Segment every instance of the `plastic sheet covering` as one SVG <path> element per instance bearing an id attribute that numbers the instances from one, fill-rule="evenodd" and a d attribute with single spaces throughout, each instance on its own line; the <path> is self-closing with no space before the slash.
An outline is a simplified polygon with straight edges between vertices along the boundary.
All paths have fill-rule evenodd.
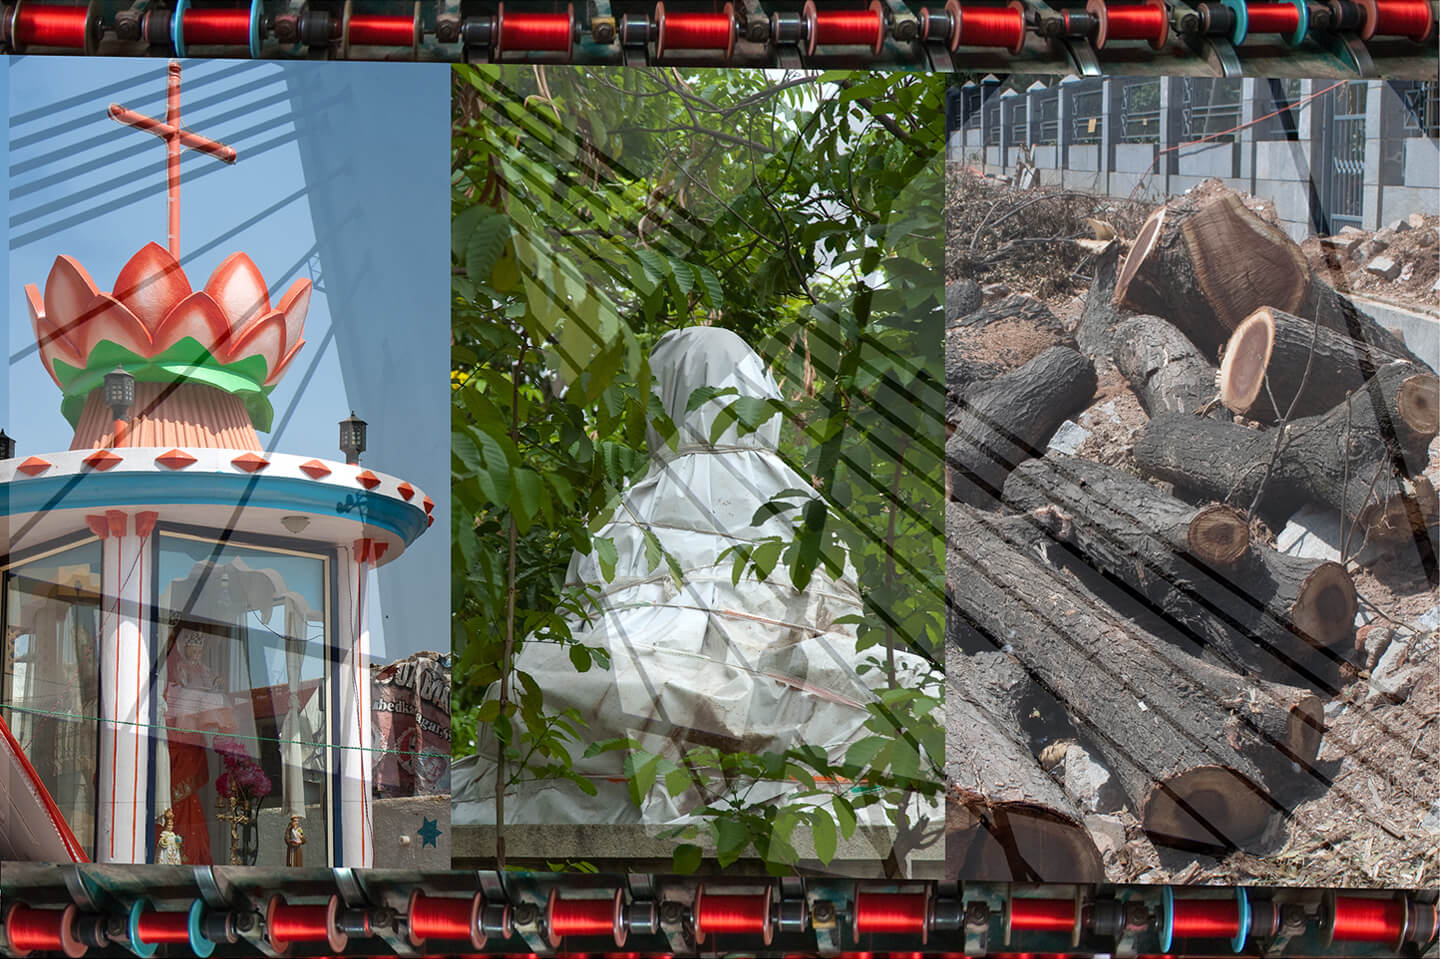
<path id="1" fill-rule="evenodd" d="M 652 463 L 646 475 L 625 492 L 612 520 L 596 535 L 613 539 L 619 559 L 608 583 L 594 555 L 573 555 L 567 583 L 598 586 L 599 614 L 573 632 L 575 641 L 609 649 L 611 666 L 577 673 L 563 644 L 530 639 L 516 656 L 516 667 L 534 677 L 544 690 L 547 713 L 573 706 L 588 722 L 592 741 L 629 736 L 648 751 L 677 761 L 693 744 L 754 753 L 779 752 L 802 744 L 823 747 L 835 759 L 871 731 L 864 728 L 875 689 L 885 684 L 882 646 L 858 652 L 854 624 L 838 622 L 863 610 L 852 572 L 836 580 L 818 569 L 805 591 L 794 590 L 783 561 L 763 583 L 751 573 L 732 584 L 733 557 L 720 554 L 737 543 L 773 536 L 792 541 L 795 512 L 783 512 L 752 526 L 757 509 L 785 490 L 810 490 L 810 483 L 784 463 L 777 452 L 781 424 L 778 416 L 743 437 L 733 423 L 711 443 L 712 425 L 736 395 L 716 396 L 689 413 L 686 405 L 700 387 L 734 388 L 743 397 L 780 398 L 779 390 L 758 356 L 736 334 L 711 327 L 667 333 L 651 355 L 656 390 L 679 435 L 673 448 L 651 430 Z M 578 760 L 584 744 L 571 747 L 582 771 L 599 789 L 591 798 L 566 781 L 521 782 L 506 792 L 506 823 L 676 823 L 723 792 L 720 782 L 707 797 L 693 788 L 673 798 L 659 780 L 636 809 L 623 780 L 623 751 Z M 495 811 L 495 740 L 483 725 L 477 735 L 477 753 L 454 766 L 454 824 L 492 824 Z M 922 657 L 896 651 L 897 684 L 910 688 L 926 687 L 939 696 L 942 678 Z M 684 571 L 679 585 L 665 560 L 654 566 L 646 556 L 647 529 Z M 780 800 L 796 791 L 795 783 L 759 783 L 746 798 Z M 860 821 L 884 822 L 883 810 L 873 807 Z M 866 788 L 837 783 L 834 789 Z"/>

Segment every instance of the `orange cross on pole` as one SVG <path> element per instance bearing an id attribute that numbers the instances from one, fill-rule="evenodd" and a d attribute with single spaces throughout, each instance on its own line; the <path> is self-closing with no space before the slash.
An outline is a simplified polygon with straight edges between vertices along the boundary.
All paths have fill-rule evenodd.
<path id="1" fill-rule="evenodd" d="M 182 128 L 180 124 L 180 85 L 181 65 L 177 60 L 169 63 L 167 95 L 167 107 L 165 120 L 161 121 L 112 103 L 108 110 L 110 117 L 121 123 L 152 134 L 165 141 L 167 151 L 168 206 L 168 246 L 170 254 L 178 261 L 180 257 L 179 241 L 180 221 L 180 160 L 182 147 L 196 150 L 214 157 L 228 164 L 234 164 L 237 154 L 233 148 Z"/>

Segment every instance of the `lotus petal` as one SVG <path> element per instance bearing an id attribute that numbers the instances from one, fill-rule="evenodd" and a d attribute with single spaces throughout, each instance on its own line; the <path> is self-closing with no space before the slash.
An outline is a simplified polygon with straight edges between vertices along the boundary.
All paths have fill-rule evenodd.
<path id="1" fill-rule="evenodd" d="M 69 256 L 57 256 L 47 279 L 44 298 L 44 312 L 52 325 L 52 332 L 68 340 L 77 354 L 83 357 L 88 351 L 79 347 L 85 337 L 79 328 L 89 320 L 85 314 L 100 291 L 81 264 Z"/>
<path id="2" fill-rule="evenodd" d="M 69 341 L 51 329 L 52 325 L 44 311 L 44 304 L 37 288 L 32 284 L 27 284 L 24 289 L 27 303 L 41 358 L 46 369 L 59 386 L 60 382 L 54 368 L 54 359 L 60 359 L 75 367 L 83 366 Z"/>
<path id="3" fill-rule="evenodd" d="M 151 242 L 134 255 L 121 270 L 114 287 L 114 296 L 128 308 L 154 335 L 174 307 L 191 293 L 191 287 L 180 265 L 165 248 Z"/>
<path id="4" fill-rule="evenodd" d="M 279 311 L 272 311 L 252 322 L 237 334 L 232 336 L 225 362 L 232 363 L 249 356 L 260 355 L 266 360 L 267 373 L 278 368 L 285 349 L 285 318 Z"/>
<path id="5" fill-rule="evenodd" d="M 298 344 L 302 338 L 304 325 L 312 292 L 311 281 L 305 277 L 296 280 L 282 296 L 276 308 L 286 316 L 286 344 Z"/>
<path id="6" fill-rule="evenodd" d="M 289 349 L 289 351 L 278 367 L 269 373 L 263 385 L 270 386 L 278 382 L 287 370 L 292 361 L 306 343 L 302 339 Z"/>
<path id="7" fill-rule="evenodd" d="M 244 252 L 236 252 L 227 257 L 213 273 L 206 285 L 205 290 L 224 312 L 232 329 L 243 329 L 257 319 L 271 312 L 267 289 L 262 274 L 250 258 Z"/>
<path id="8" fill-rule="evenodd" d="M 225 355 L 232 332 L 223 310 L 209 295 L 202 291 L 190 294 L 176 305 L 162 321 L 154 336 L 154 354 L 159 354 L 186 337 L 192 337 L 217 358 Z"/>
<path id="9" fill-rule="evenodd" d="M 81 340 L 77 344 L 79 355 L 87 359 L 97 343 L 107 340 L 143 357 L 153 356 L 152 339 L 148 330 L 126 306 L 109 294 L 101 293 L 96 296 L 82 316 L 86 319 L 77 331 Z"/>

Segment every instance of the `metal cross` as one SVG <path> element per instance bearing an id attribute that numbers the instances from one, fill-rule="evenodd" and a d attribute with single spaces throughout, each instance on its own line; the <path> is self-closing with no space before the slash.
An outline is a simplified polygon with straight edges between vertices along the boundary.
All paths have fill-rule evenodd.
<path id="1" fill-rule="evenodd" d="M 111 118 L 121 123 L 152 134 L 165 141 L 167 151 L 168 206 L 168 246 L 170 254 L 178 261 L 180 257 L 179 241 L 180 219 L 180 160 L 182 146 L 214 157 L 228 164 L 234 164 L 237 155 L 233 148 L 182 128 L 180 124 L 180 84 L 181 66 L 178 61 L 171 61 L 168 70 L 167 107 L 165 119 L 161 121 L 112 103 L 108 111 Z"/>

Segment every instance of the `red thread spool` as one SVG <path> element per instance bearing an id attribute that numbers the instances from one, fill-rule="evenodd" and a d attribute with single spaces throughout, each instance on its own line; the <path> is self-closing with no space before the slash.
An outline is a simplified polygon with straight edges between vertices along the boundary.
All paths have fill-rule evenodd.
<path id="1" fill-rule="evenodd" d="M 9 26 L 10 46 L 15 53 L 23 53 L 28 45 L 84 50 L 88 54 L 95 54 L 99 36 L 99 13 L 94 1 L 85 6 L 60 6 L 18 1 L 11 9 Z"/>
<path id="2" fill-rule="evenodd" d="M 157 912 L 148 910 L 140 913 L 137 923 L 141 941 L 148 945 L 175 944 L 190 945 L 189 924 L 189 912 Z"/>
<path id="3" fill-rule="evenodd" d="M 22 903 L 15 903 L 5 912 L 5 925 L 10 949 L 15 955 L 23 957 L 33 951 L 60 952 L 71 959 L 78 959 L 86 954 L 87 948 L 74 934 L 74 924 L 78 909 L 73 903 L 62 909 L 34 909 Z"/>
<path id="4" fill-rule="evenodd" d="M 667 13 L 663 2 L 657 2 L 654 15 L 657 26 L 657 57 L 663 57 L 667 49 L 710 50 L 725 50 L 725 60 L 730 60 L 733 51 L 736 29 L 732 3 L 726 3 L 721 14 L 693 14 Z"/>
<path id="5" fill-rule="evenodd" d="M 413 946 L 422 947 L 428 939 L 467 941 L 477 950 L 484 948 L 486 940 L 479 926 L 484 897 L 479 893 L 468 899 L 441 897 L 428 897 L 418 889 L 411 893 L 407 910 L 409 939 Z"/>
<path id="6" fill-rule="evenodd" d="M 181 24 L 182 36 L 186 44 L 207 45 L 248 45 L 250 41 L 251 23 L 249 9 L 191 9 L 183 11 Z"/>
<path id="7" fill-rule="evenodd" d="M 702 885 L 697 891 L 694 907 L 696 943 L 703 943 L 708 933 L 737 933 L 753 935 L 758 933 L 767 947 L 773 941 L 772 890 L 768 886 L 763 894 L 724 894 L 708 893 Z"/>
<path id="8" fill-rule="evenodd" d="M 352 17 L 348 36 L 352 44 L 386 46 L 409 46 L 414 42 L 415 24 L 412 18 L 376 15 L 368 16 L 363 15 Z"/>
<path id="9" fill-rule="evenodd" d="M 1168 37 L 1168 16 L 1163 0 L 1147 0 L 1143 3 L 1124 5 L 1108 5 L 1102 0 L 1088 0 L 1086 8 L 1096 19 L 1098 26 L 1095 42 L 1096 49 L 1103 49 L 1109 40 L 1145 39 L 1154 50 L 1163 47 Z"/>
<path id="10" fill-rule="evenodd" d="M 1033 899 L 1011 897 L 1006 901 L 1003 913 L 1004 941 L 1007 946 L 1011 943 L 1014 932 L 1068 932 L 1071 945 L 1078 948 L 1082 934 L 1083 892 L 1077 888 L 1074 898 L 1067 900 Z"/>
<path id="11" fill-rule="evenodd" d="M 854 934 L 857 940 L 865 933 L 890 933 L 919 934 L 922 945 L 928 941 L 928 923 L 930 908 L 930 893 L 928 889 L 922 893 L 879 893 L 861 889 L 856 892 L 855 907 Z"/>
<path id="12" fill-rule="evenodd" d="M 1025 39 L 1024 6 L 1017 0 L 1013 0 L 1006 8 L 974 6 L 964 8 L 961 13 L 959 43 L 968 46 L 991 47 L 1002 47 L 1017 55 L 1022 51 Z"/>
<path id="13" fill-rule="evenodd" d="M 1235 899 L 1221 900 L 1197 899 L 1176 899 L 1173 904 L 1172 917 L 1173 937 L 1177 939 L 1233 939 L 1239 931 L 1241 920 L 1239 903 Z"/>
<path id="14" fill-rule="evenodd" d="M 563 52 L 568 56 L 572 53 L 574 37 L 574 3 L 568 5 L 564 14 L 507 13 L 503 1 L 497 8 L 495 50 L 497 55 L 506 50 L 526 52 Z"/>
<path id="15" fill-rule="evenodd" d="M 802 13 L 802 19 L 808 26 L 808 41 L 807 54 L 814 54 L 817 45 L 868 45 L 877 56 L 881 51 L 884 38 L 884 12 L 880 0 L 872 0 L 866 11 L 829 11 L 822 13 L 818 11 L 814 0 L 806 0 Z"/>
<path id="16" fill-rule="evenodd" d="M 616 946 L 621 947 L 625 944 L 627 933 L 622 914 L 622 893 L 618 888 L 612 897 L 604 899 L 560 899 L 558 890 L 552 889 L 547 908 L 547 927 L 551 946 L 557 946 L 564 936 L 613 936 Z"/>
<path id="17" fill-rule="evenodd" d="M 353 14 L 353 0 L 346 0 L 343 8 L 341 22 L 341 59 L 349 58 L 351 45 L 410 46 L 413 57 L 417 58 L 423 37 L 420 2 L 414 2 L 411 17 L 381 15 Z"/>
<path id="18" fill-rule="evenodd" d="M 1077 919 L 1074 900 L 1050 900 L 1015 898 L 1008 902 L 1009 914 L 1008 918 L 1009 928 L 1015 931 L 1054 932 L 1071 932 Z"/>
<path id="19" fill-rule="evenodd" d="M 1402 899 L 1383 900 L 1358 897 L 1335 896 L 1330 906 L 1329 938 L 1331 942 L 1364 942 L 1389 944 L 1398 948 L 1408 933 L 1408 911 L 1406 902 Z"/>
<path id="20" fill-rule="evenodd" d="M 1248 23 L 1248 33 L 1277 33 L 1291 36 L 1298 30 L 1300 21 L 1299 9 L 1292 3 L 1253 2 L 1245 4 Z"/>
<path id="21" fill-rule="evenodd" d="M 332 895 L 325 906 L 294 906 L 286 904 L 283 896 L 277 895 L 270 899 L 266 914 L 266 922 L 270 946 L 282 954 L 287 951 L 291 943 L 320 942 L 326 943 L 331 951 L 338 953 L 344 950 L 348 943 L 348 936 L 338 928 L 338 897 Z"/>
<path id="22" fill-rule="evenodd" d="M 1429 36 L 1434 24 L 1432 8 L 1428 0 L 1363 0 L 1362 5 L 1366 11 L 1365 25 L 1361 32 L 1362 39 L 1368 40 L 1373 37 L 1400 36 L 1421 43 Z"/>

